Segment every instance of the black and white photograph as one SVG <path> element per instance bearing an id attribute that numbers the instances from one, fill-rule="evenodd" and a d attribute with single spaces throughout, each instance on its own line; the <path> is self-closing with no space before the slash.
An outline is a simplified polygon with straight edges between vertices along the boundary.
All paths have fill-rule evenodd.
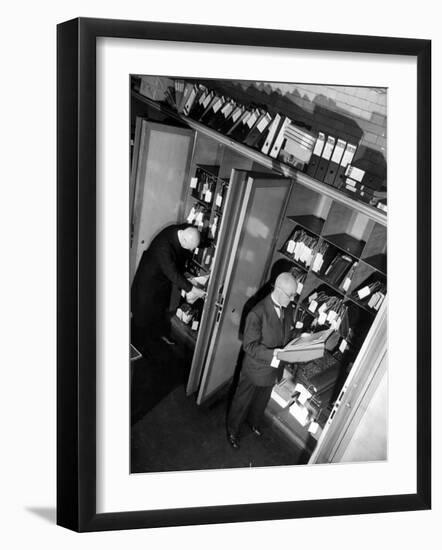
<path id="1" fill-rule="evenodd" d="M 194 78 L 135 74 L 130 76 L 130 266 L 130 474 L 236 468 L 254 468 L 324 464 L 388 461 L 387 212 L 388 88 L 382 87 Z"/>

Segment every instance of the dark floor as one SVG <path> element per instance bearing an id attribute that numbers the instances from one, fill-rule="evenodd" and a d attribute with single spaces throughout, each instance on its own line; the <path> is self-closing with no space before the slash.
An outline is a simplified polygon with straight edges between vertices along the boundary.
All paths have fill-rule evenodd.
<path id="1" fill-rule="evenodd" d="M 240 450 L 233 450 L 227 441 L 225 431 L 225 417 L 227 397 L 221 398 L 208 407 L 200 407 L 196 405 L 194 396 L 187 397 L 185 393 L 185 384 L 189 371 L 190 357 L 186 349 L 179 346 L 170 347 L 161 342 L 154 348 L 149 357 L 137 360 L 132 365 L 131 415 L 132 419 L 131 442 L 131 473 L 150 472 L 286 465 L 291 465 L 305 462 L 302 452 L 284 439 L 269 426 L 264 426 L 262 437 L 257 437 L 245 427 L 241 435 Z"/>

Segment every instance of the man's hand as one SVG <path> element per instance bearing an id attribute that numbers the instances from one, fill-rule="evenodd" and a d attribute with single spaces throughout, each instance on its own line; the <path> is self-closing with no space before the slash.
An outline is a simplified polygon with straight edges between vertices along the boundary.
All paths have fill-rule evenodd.
<path id="1" fill-rule="evenodd" d="M 186 301 L 191 304 L 193 304 L 197 299 L 205 297 L 206 293 L 205 291 L 199 288 L 194 286 L 187 294 L 186 292 Z"/>

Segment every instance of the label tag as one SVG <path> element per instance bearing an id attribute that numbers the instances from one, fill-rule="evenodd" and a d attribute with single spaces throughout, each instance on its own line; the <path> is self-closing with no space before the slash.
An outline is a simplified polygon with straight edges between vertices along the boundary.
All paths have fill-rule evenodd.
<path id="1" fill-rule="evenodd" d="M 295 241 L 291 240 L 290 240 L 287 245 L 287 252 L 291 254 L 292 254 L 295 248 Z"/>
<path id="2" fill-rule="evenodd" d="M 313 154 L 317 156 L 321 156 L 325 140 L 325 136 L 324 133 L 319 132 L 318 138 L 317 138 L 313 153 Z"/>
<path id="3" fill-rule="evenodd" d="M 212 198 L 212 194 L 211 191 L 208 190 L 205 195 L 205 201 L 209 203 L 210 202 Z"/>
<path id="4" fill-rule="evenodd" d="M 298 329 L 303 328 L 303 326 L 304 326 L 302 321 L 297 321 L 295 325 L 295 328 Z"/>
<path id="5" fill-rule="evenodd" d="M 303 288 L 303 284 L 302 282 L 298 282 L 297 289 L 297 291 L 296 291 L 299 296 L 302 292 Z"/>
<path id="6" fill-rule="evenodd" d="M 215 202 L 217 207 L 221 207 L 222 203 L 222 199 L 223 199 L 222 195 L 218 193 L 216 199 L 216 201 Z"/>
<path id="7" fill-rule="evenodd" d="M 358 291 L 358 295 L 360 299 L 362 299 L 367 296 L 370 295 L 371 292 L 369 287 L 367 286 L 365 287 L 364 287 Z"/>
<path id="8" fill-rule="evenodd" d="M 322 325 L 325 324 L 326 320 L 327 320 L 327 316 L 325 312 L 321 312 L 318 318 L 318 324 Z"/>
<path id="9" fill-rule="evenodd" d="M 318 303 L 314 300 L 312 300 L 310 304 L 308 309 L 312 312 L 315 312 L 318 305 Z"/>
<path id="10" fill-rule="evenodd" d="M 343 339 L 340 344 L 339 349 L 341 353 L 344 353 L 345 349 L 346 351 L 347 345 L 347 341 L 344 339 Z"/>
<path id="11" fill-rule="evenodd" d="M 198 330 L 199 322 L 198 320 L 195 320 L 192 322 L 191 329 L 195 331 Z"/>
<path id="12" fill-rule="evenodd" d="M 182 310 L 180 309 L 182 308 L 178 308 L 176 312 L 176 317 L 177 315 L 178 319 L 182 320 L 183 314 Z"/>
<path id="13" fill-rule="evenodd" d="M 276 368 L 279 366 L 280 360 L 275 356 L 274 356 L 270 364 L 271 367 Z"/>
<path id="14" fill-rule="evenodd" d="M 197 187 L 198 179 L 197 177 L 192 177 L 190 183 L 190 187 L 191 189 L 195 189 Z"/>
<path id="15" fill-rule="evenodd" d="M 342 284 L 342 288 L 346 293 L 349 288 L 351 283 L 351 279 L 347 277 L 346 278 Z"/>

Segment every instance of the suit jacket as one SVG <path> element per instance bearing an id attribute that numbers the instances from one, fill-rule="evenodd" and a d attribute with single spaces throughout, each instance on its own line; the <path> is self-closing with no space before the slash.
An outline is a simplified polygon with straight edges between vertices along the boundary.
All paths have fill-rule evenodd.
<path id="1" fill-rule="evenodd" d="M 168 308 L 173 285 L 188 292 L 192 287 L 191 283 L 184 277 L 184 272 L 186 261 L 193 254 L 181 246 L 178 239 L 178 230 L 190 227 L 186 224 L 181 225 L 171 225 L 162 230 L 153 240 L 142 256 L 131 288 L 131 309 L 135 322 L 140 325 L 149 322 L 154 322 L 159 315 L 163 315 Z"/>
<path id="2" fill-rule="evenodd" d="M 282 377 L 284 365 L 281 361 L 278 368 L 271 367 L 270 364 L 273 358 L 273 349 L 284 347 L 292 338 L 294 328 L 293 313 L 293 304 L 284 309 L 283 323 L 277 314 L 270 294 L 259 302 L 249 313 L 246 320 L 243 341 L 244 356 L 242 368 L 244 372 L 256 386 L 271 386 Z"/>

